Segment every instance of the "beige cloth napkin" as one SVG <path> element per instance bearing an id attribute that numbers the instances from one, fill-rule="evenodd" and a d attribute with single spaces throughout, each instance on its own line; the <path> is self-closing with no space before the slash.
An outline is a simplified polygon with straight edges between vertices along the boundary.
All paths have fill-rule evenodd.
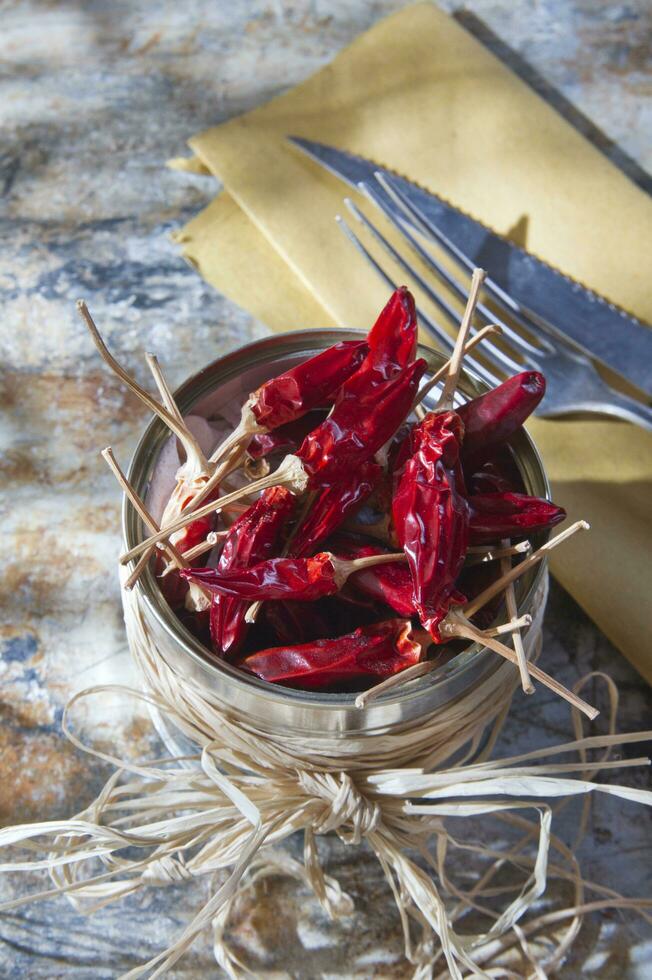
<path id="1" fill-rule="evenodd" d="M 304 84 L 262 107 L 193 138 L 190 143 L 201 163 L 223 181 L 227 191 L 178 234 L 186 255 L 207 279 L 276 330 L 333 325 L 369 326 L 388 292 L 344 241 L 332 218 L 342 209 L 343 185 L 319 170 L 286 142 L 286 134 L 298 134 L 362 154 L 432 189 L 503 234 L 518 228 L 522 245 L 651 322 L 652 296 L 648 288 L 652 235 L 652 205 L 648 198 L 462 27 L 431 4 L 422 2 L 379 23 Z M 592 530 L 556 553 L 551 566 L 557 578 L 647 678 L 652 680 L 652 653 L 649 648 L 652 534 L 649 512 L 652 477 L 652 436 L 629 425 L 598 420 L 553 422 L 534 421 L 530 426 L 552 480 L 555 500 L 592 523 Z"/>

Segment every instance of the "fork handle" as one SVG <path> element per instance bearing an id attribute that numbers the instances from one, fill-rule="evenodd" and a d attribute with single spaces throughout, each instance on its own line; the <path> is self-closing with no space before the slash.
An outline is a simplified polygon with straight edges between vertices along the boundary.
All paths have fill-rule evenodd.
<path id="1" fill-rule="evenodd" d="M 627 396 L 611 390 L 609 400 L 592 402 L 586 405 L 586 410 L 595 413 L 616 417 L 634 424 L 649 431 L 652 431 L 652 407 L 643 404 Z"/>

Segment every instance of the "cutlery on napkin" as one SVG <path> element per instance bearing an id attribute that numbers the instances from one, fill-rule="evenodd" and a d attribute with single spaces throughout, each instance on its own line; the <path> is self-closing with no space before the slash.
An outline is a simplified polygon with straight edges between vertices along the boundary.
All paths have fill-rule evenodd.
<path id="1" fill-rule="evenodd" d="M 428 187 L 502 234 L 526 227 L 525 247 L 646 321 L 652 320 L 652 295 L 649 289 L 649 257 L 652 253 L 652 201 L 548 105 L 451 18 L 429 3 L 420 3 L 381 21 L 310 79 L 272 102 L 193 138 L 189 143 L 202 164 L 224 182 L 226 191 L 177 235 L 187 256 L 210 282 L 276 330 L 335 325 L 368 327 L 387 297 L 375 277 L 346 245 L 333 220 L 342 203 L 342 185 L 306 159 L 285 140 L 290 133 L 355 151 Z M 590 520 L 593 531 L 551 561 L 554 574 L 609 637 L 651 681 L 652 659 L 646 640 L 652 617 L 652 523 L 649 516 L 652 485 L 652 438 L 649 433 L 619 422 L 578 420 L 557 422 L 532 421 L 528 426 L 541 451 L 553 485 L 554 498 L 574 517 Z"/>

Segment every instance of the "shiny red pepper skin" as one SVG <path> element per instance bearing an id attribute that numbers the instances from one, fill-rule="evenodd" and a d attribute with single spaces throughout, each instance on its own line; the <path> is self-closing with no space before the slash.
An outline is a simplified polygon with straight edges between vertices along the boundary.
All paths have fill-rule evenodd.
<path id="1" fill-rule="evenodd" d="M 393 293 L 368 335 L 369 352 L 364 365 L 380 371 L 384 378 L 389 379 L 406 367 L 414 360 L 417 346 L 417 320 L 414 299 L 407 287 L 402 286 Z"/>
<path id="2" fill-rule="evenodd" d="M 242 668 L 269 682 L 300 689 L 313 690 L 328 688 L 341 683 L 353 684 L 371 680 L 382 680 L 420 661 L 422 654 L 422 647 L 410 638 L 410 621 L 396 619 L 359 628 L 340 638 L 318 640 L 312 643 L 273 648 L 249 655 L 239 664 Z"/>
<path id="3" fill-rule="evenodd" d="M 426 366 L 426 361 L 420 358 L 389 380 L 385 380 L 380 372 L 373 369 L 361 369 L 342 386 L 330 416 L 308 435 L 296 453 L 309 477 L 309 489 L 315 488 L 336 482 L 370 459 L 392 436 L 408 414 Z"/>
<path id="4" fill-rule="evenodd" d="M 463 565 L 468 545 L 469 507 L 458 487 L 459 451 L 463 428 L 456 412 L 430 413 L 413 431 L 411 437 L 412 454 L 400 474 L 392 506 L 393 522 L 398 541 L 406 554 L 412 578 L 414 603 L 422 623 L 436 641 L 440 640 L 437 627 L 453 602 L 460 602 L 454 591 L 454 585 Z"/>
<path id="5" fill-rule="evenodd" d="M 305 361 L 281 375 L 271 379 L 260 387 L 255 393 L 251 406 L 255 419 L 260 426 L 268 430 L 273 430 L 297 419 L 311 410 L 321 406 L 330 401 L 341 386 L 361 365 L 368 352 L 366 341 L 343 341 Z"/>
<path id="6" fill-rule="evenodd" d="M 405 562 L 393 562 L 366 568 L 352 574 L 347 583 L 348 587 L 356 590 L 370 598 L 383 602 L 401 616 L 408 617 L 415 615 L 412 580 L 410 570 Z M 332 550 L 339 557 L 354 560 L 360 558 L 386 553 L 386 549 L 372 544 L 360 543 L 342 536 L 338 536 L 331 541 Z"/>
<path id="7" fill-rule="evenodd" d="M 545 394 L 545 377 L 537 371 L 525 371 L 508 379 L 495 388 L 459 407 L 458 413 L 464 425 L 464 438 L 462 448 L 462 458 L 465 468 L 476 465 L 486 459 L 495 447 L 504 443 L 513 436 L 535 409 Z"/>
<path id="8" fill-rule="evenodd" d="M 470 510 L 470 520 L 469 529 L 471 542 L 477 544 L 498 541 L 503 538 L 522 536 L 550 529 L 565 519 L 566 513 L 564 509 L 547 500 L 518 493 L 507 492 L 472 495 L 468 499 Z"/>
<path id="9" fill-rule="evenodd" d="M 291 555 L 298 557 L 304 557 L 314 553 L 324 540 L 330 536 L 371 494 L 380 481 L 383 474 L 380 466 L 370 461 L 363 464 L 352 473 L 344 477 L 341 481 L 320 490 L 308 513 L 297 529 L 291 544 Z"/>
<path id="10" fill-rule="evenodd" d="M 249 507 L 231 527 L 225 539 L 216 570 L 222 573 L 246 568 L 271 556 L 276 548 L 285 524 L 294 508 L 295 498 L 285 487 L 275 487 L 265 491 L 257 501 Z M 247 629 L 244 619 L 249 603 L 226 596 L 214 595 L 211 606 L 210 627 L 213 646 L 218 655 L 235 655 L 244 639 Z"/>
<path id="11" fill-rule="evenodd" d="M 286 451 L 293 451 L 303 440 L 308 433 L 323 421 L 327 412 L 320 410 L 312 410 L 300 418 L 285 424 L 270 432 L 262 432 L 253 436 L 247 447 L 247 454 L 254 459 L 262 458 L 275 452 Z"/>
<path id="12" fill-rule="evenodd" d="M 309 558 L 271 558 L 246 567 L 225 571 L 210 568 L 182 570 L 181 575 L 204 586 L 212 592 L 226 596 L 231 596 L 249 601 L 290 599 L 297 601 L 314 601 L 325 596 L 336 594 L 341 587 L 331 555 L 327 553 L 322 553 Z"/>

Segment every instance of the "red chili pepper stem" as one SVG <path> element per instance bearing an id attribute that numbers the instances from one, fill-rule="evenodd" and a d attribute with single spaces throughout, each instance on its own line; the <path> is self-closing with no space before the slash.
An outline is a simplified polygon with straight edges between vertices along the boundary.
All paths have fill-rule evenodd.
<path id="1" fill-rule="evenodd" d="M 357 695 L 354 703 L 356 708 L 361 709 L 365 708 L 369 703 L 388 691 L 405 684 L 432 671 L 438 665 L 437 661 L 429 661 L 423 660 L 382 681 L 378 684 Z"/>
<path id="2" fill-rule="evenodd" d="M 263 457 L 254 459 L 245 452 L 244 460 L 242 465 L 243 471 L 248 480 L 252 481 L 263 477 L 269 474 L 271 468 L 267 460 Z"/>
<path id="3" fill-rule="evenodd" d="M 142 520 L 150 529 L 155 531 L 158 529 L 158 525 L 129 481 L 119 465 L 110 446 L 102 450 L 101 454 L 111 470 L 119 484 Z M 167 543 L 164 548 L 175 568 L 188 567 L 181 554 L 174 545 Z"/>
<path id="4" fill-rule="evenodd" d="M 332 563 L 336 571 L 335 577 L 341 589 L 349 576 L 364 569 L 379 565 L 407 561 L 407 557 L 403 551 L 398 553 L 385 553 L 367 556 L 355 559 L 339 559 L 332 555 Z"/>
<path id="5" fill-rule="evenodd" d="M 111 447 L 106 447 L 101 454 L 112 471 L 116 479 L 143 521 L 155 533 L 158 529 L 158 525 L 127 478 L 116 460 Z M 210 604 L 210 593 L 204 588 L 196 583 L 189 584 L 189 595 L 191 607 L 196 610 L 209 608 Z M 187 568 L 188 563 L 173 544 L 168 543 L 164 548 L 170 559 L 176 569 Z M 132 583 L 129 588 L 133 588 Z"/>
<path id="6" fill-rule="evenodd" d="M 483 630 L 483 633 L 490 637 L 494 637 L 509 634 L 517 635 L 520 629 L 529 627 L 532 622 L 532 615 L 525 614 L 521 616 L 511 619 L 507 622 L 498 626 Z"/>
<path id="7" fill-rule="evenodd" d="M 518 667 L 518 658 L 514 651 L 484 631 L 478 629 L 469 622 L 463 614 L 452 610 L 440 626 L 440 631 L 451 638 L 456 637 L 464 638 L 484 645 L 491 649 L 513 664 Z M 590 705 L 531 662 L 528 666 L 529 674 L 549 689 L 561 697 L 592 720 L 599 714 L 598 710 Z"/>
<path id="8" fill-rule="evenodd" d="M 242 445 L 235 445 L 221 462 L 217 464 L 214 471 L 207 481 L 197 488 L 192 498 L 183 508 L 183 515 L 192 515 L 200 506 L 205 499 L 215 491 L 230 474 L 240 466 L 245 454 L 245 450 Z"/>
<path id="9" fill-rule="evenodd" d="M 425 399 L 432 389 L 436 387 L 443 377 L 447 374 L 451 367 L 452 359 L 449 359 L 428 381 L 420 390 L 413 403 L 412 410 L 414 411 Z M 482 328 L 472 337 L 465 343 L 463 351 L 464 355 L 468 353 L 489 336 L 502 333 L 501 327 L 493 323 Z"/>
<path id="10" fill-rule="evenodd" d="M 206 461 L 197 442 L 183 422 L 179 422 L 177 418 L 161 405 L 129 375 L 108 350 L 90 313 L 84 300 L 77 300 L 77 309 L 89 332 L 94 343 L 102 358 L 109 367 L 138 398 L 142 402 L 168 426 L 181 442 L 187 455 L 188 470 L 194 477 L 198 476 L 199 472 L 206 473 Z"/>
<path id="11" fill-rule="evenodd" d="M 174 521 L 121 556 L 120 563 L 124 565 L 147 549 L 201 517 L 214 513 L 218 513 L 226 506 L 245 497 L 275 486 L 286 486 L 294 493 L 301 495 L 306 491 L 308 484 L 308 477 L 301 462 L 296 456 L 288 455 L 281 463 L 275 472 L 240 489 L 208 503 L 189 513 L 185 511 Z"/>
<path id="12" fill-rule="evenodd" d="M 242 407 L 240 420 L 235 428 L 214 451 L 209 458 L 209 462 L 215 465 L 228 455 L 236 448 L 241 448 L 249 442 L 254 435 L 269 431 L 265 426 L 260 426 L 255 417 L 252 406 L 255 400 L 255 392 L 247 400 Z"/>
<path id="13" fill-rule="evenodd" d="M 181 556 L 185 562 L 189 562 L 209 552 L 213 549 L 220 539 L 224 538 L 228 534 L 228 530 L 214 531 L 209 532 L 204 542 L 202 542 L 190 549 L 181 553 Z M 176 567 L 173 562 L 169 562 L 158 577 L 161 578 L 166 577 Z"/>
<path id="14" fill-rule="evenodd" d="M 148 565 L 153 551 L 149 550 L 141 555 L 133 570 L 122 586 L 127 591 L 131 591 Z"/>
<path id="15" fill-rule="evenodd" d="M 473 270 L 469 295 L 444 383 L 443 389 L 436 410 L 441 412 L 452 410 L 454 405 L 454 398 L 460 375 L 465 346 L 471 326 L 472 317 L 479 298 L 479 293 L 487 273 L 478 267 Z"/>
<path id="16" fill-rule="evenodd" d="M 512 645 L 516 654 L 522 689 L 526 695 L 534 694 L 534 686 L 531 681 L 526 653 L 519 627 L 512 634 Z M 513 583 L 509 583 L 505 591 L 505 600 L 507 612 L 512 623 L 517 623 L 518 610 L 515 592 Z M 506 575 L 512 567 L 511 558 L 506 555 L 501 558 L 501 572 Z M 509 545 L 509 539 L 505 538 L 501 543 L 504 547 Z"/>
<path id="17" fill-rule="evenodd" d="M 489 586 L 469 603 L 464 608 L 464 614 L 469 618 L 473 615 L 495 596 L 502 591 L 511 583 L 515 581 L 531 568 L 546 557 L 555 548 L 577 532 L 590 529 L 590 525 L 586 521 L 580 520 L 556 535 L 516 566 L 512 568 Z"/>
<path id="18" fill-rule="evenodd" d="M 167 410 L 180 424 L 185 426 L 185 423 L 161 367 L 156 355 L 150 352 L 145 352 L 145 359 L 156 384 L 164 406 Z"/>
<path id="19" fill-rule="evenodd" d="M 529 553 L 532 548 L 531 543 L 527 541 L 520 542 L 515 545 L 509 545 L 509 539 L 504 539 L 504 546 L 498 547 L 487 545 L 482 545 L 470 546 L 467 550 L 467 556 L 465 562 L 467 566 L 498 560 L 502 560 L 510 557 L 516 555 Z"/>

